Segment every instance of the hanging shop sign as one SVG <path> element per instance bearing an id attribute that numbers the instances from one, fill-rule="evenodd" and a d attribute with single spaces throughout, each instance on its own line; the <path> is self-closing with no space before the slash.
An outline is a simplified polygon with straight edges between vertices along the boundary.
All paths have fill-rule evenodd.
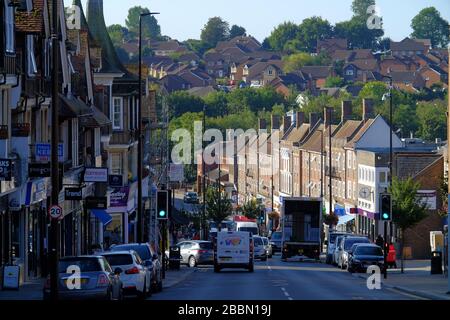
<path id="1" fill-rule="evenodd" d="M 83 198 L 83 193 L 82 188 L 65 188 L 65 195 L 64 199 L 66 200 L 70 200 L 75 201 L 84 199 Z"/>
<path id="2" fill-rule="evenodd" d="M 107 197 L 89 197 L 85 198 L 85 205 L 86 209 L 107 209 Z"/>
<path id="3" fill-rule="evenodd" d="M 122 187 L 123 185 L 123 175 L 109 175 L 109 186 L 114 187 Z"/>
<path id="4" fill-rule="evenodd" d="M 51 166 L 49 162 L 47 163 L 30 163 L 28 166 L 28 176 L 31 178 L 51 177 Z"/>
<path id="5" fill-rule="evenodd" d="M 51 161 L 51 144 L 47 143 L 37 143 L 35 146 L 35 155 L 36 161 L 41 162 L 47 162 Z M 63 163 L 64 159 L 64 148 L 63 144 L 59 144 L 58 147 L 58 161 Z"/>
<path id="6" fill-rule="evenodd" d="M 11 181 L 12 179 L 12 160 L 8 159 L 0 159 L 0 181 Z"/>
<path id="7" fill-rule="evenodd" d="M 108 168 L 86 168 L 84 175 L 84 182 L 108 182 Z"/>

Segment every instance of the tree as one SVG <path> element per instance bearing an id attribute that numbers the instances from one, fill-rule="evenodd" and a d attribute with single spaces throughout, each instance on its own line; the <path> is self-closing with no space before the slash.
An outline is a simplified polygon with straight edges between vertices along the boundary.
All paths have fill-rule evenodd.
<path id="1" fill-rule="evenodd" d="M 214 221 L 218 226 L 219 232 L 221 228 L 221 222 L 227 218 L 232 212 L 232 207 L 230 199 L 226 195 L 221 189 L 218 185 L 207 188 L 206 193 L 206 211 L 208 219 Z"/>
<path id="2" fill-rule="evenodd" d="M 331 64 L 330 58 L 323 52 L 316 56 L 313 56 L 308 53 L 303 52 L 299 52 L 283 57 L 283 70 L 286 74 L 297 70 L 304 66 L 319 65 L 327 65 Z"/>
<path id="3" fill-rule="evenodd" d="M 117 46 L 128 40 L 129 34 L 129 30 L 119 24 L 113 24 L 107 28 L 108 32 L 109 35 L 114 45 Z"/>
<path id="4" fill-rule="evenodd" d="M 305 18 L 299 26 L 299 31 L 297 35 L 299 39 L 299 44 L 302 50 L 313 53 L 317 51 L 317 41 L 329 38 L 333 35 L 333 30 L 331 25 L 328 21 L 321 18 L 321 17 L 314 16 L 306 19 Z"/>
<path id="5" fill-rule="evenodd" d="M 285 45 L 290 41 L 298 38 L 298 33 L 299 35 L 300 30 L 299 26 L 292 22 L 284 22 L 276 27 L 271 33 L 269 37 L 265 41 L 265 45 L 271 49 L 275 51 L 281 51 L 285 50 Z"/>
<path id="6" fill-rule="evenodd" d="M 161 28 L 158 23 L 157 19 L 152 15 L 148 16 L 142 17 L 142 29 L 143 37 L 148 38 L 148 37 L 152 40 L 159 40 L 161 36 Z M 141 13 L 148 13 L 151 11 L 147 8 L 144 8 L 140 6 L 136 6 L 129 9 L 128 14 L 126 21 L 126 25 L 130 32 L 135 33 L 133 34 L 138 35 L 139 31 L 139 19 Z"/>
<path id="7" fill-rule="evenodd" d="M 329 88 L 338 87 L 342 87 L 345 83 L 344 79 L 340 77 L 328 76 L 325 82 L 325 87 Z"/>
<path id="8" fill-rule="evenodd" d="M 209 49 L 208 44 L 201 40 L 193 39 L 189 39 L 184 42 L 184 43 L 187 47 L 189 50 L 194 52 L 201 57 L 202 57 L 205 52 Z"/>
<path id="9" fill-rule="evenodd" d="M 199 97 L 192 95 L 185 91 L 175 91 L 169 95 L 168 100 L 168 104 L 170 107 L 171 115 L 176 118 L 188 112 L 192 112 L 194 113 L 198 112 L 202 112 L 204 104 L 203 100 Z"/>
<path id="10" fill-rule="evenodd" d="M 256 199 L 251 199 L 245 203 L 242 209 L 244 216 L 249 219 L 255 219 L 259 216 L 260 212 L 261 211 Z"/>
<path id="11" fill-rule="evenodd" d="M 246 29 L 243 27 L 237 25 L 233 25 L 230 30 L 229 38 L 232 39 L 238 36 L 246 36 Z"/>
<path id="12" fill-rule="evenodd" d="M 201 39 L 204 43 L 208 45 L 209 48 L 215 48 L 218 42 L 227 40 L 229 38 L 230 32 L 229 26 L 228 22 L 223 20 L 219 17 L 210 18 L 204 27 L 201 32 Z"/>
<path id="13" fill-rule="evenodd" d="M 420 11 L 412 20 L 411 26 L 413 30 L 412 37 L 419 39 L 430 39 L 433 47 L 437 47 L 446 48 L 449 42 L 449 22 L 443 18 L 440 13 L 437 9 L 433 7 L 429 7 Z"/>
<path id="14" fill-rule="evenodd" d="M 351 7 L 352 13 L 353 11 L 354 16 L 359 17 L 366 17 L 367 15 L 367 11 L 369 7 L 375 5 L 375 0 L 354 0 L 352 3 Z"/>
<path id="15" fill-rule="evenodd" d="M 446 114 L 447 108 L 445 101 L 441 100 L 437 100 L 429 102 L 420 102 L 417 104 L 416 113 L 418 121 L 419 127 L 418 133 L 421 138 L 429 141 L 433 141 L 437 138 L 446 139 L 447 133 L 447 118 Z"/>
<path id="16" fill-rule="evenodd" d="M 393 205 L 392 212 L 393 221 L 397 227 L 401 229 L 401 243 L 400 247 L 401 255 L 401 264 L 402 272 L 403 274 L 404 261 L 404 257 L 405 231 L 415 226 L 427 216 L 427 204 L 419 201 L 421 200 L 417 197 L 417 193 L 420 188 L 420 183 L 416 182 L 411 178 L 405 180 L 401 180 L 394 176 L 389 192 L 392 194 Z"/>

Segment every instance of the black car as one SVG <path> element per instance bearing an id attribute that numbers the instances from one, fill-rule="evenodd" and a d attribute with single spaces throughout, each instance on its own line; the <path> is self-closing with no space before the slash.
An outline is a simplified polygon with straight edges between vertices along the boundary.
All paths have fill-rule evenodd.
<path id="1" fill-rule="evenodd" d="M 199 200 L 198 195 L 196 192 L 187 192 L 184 197 L 184 200 L 183 198 L 184 203 L 199 204 Z"/>
<path id="2" fill-rule="evenodd" d="M 372 244 L 359 244 L 353 246 L 351 251 L 349 251 L 348 270 L 350 273 L 359 272 L 366 272 L 368 267 L 375 265 L 379 267 L 383 273 L 384 269 L 384 257 L 383 253 L 382 248 L 376 245 Z"/>

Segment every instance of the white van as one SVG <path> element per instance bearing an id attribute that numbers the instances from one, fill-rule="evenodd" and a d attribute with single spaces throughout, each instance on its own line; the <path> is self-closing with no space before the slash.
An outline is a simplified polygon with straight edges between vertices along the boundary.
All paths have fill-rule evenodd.
<path id="1" fill-rule="evenodd" d="M 250 232 L 250 233 L 255 236 L 259 235 L 259 230 L 258 226 L 256 222 L 239 221 L 235 221 L 234 231 L 246 232 Z"/>
<path id="2" fill-rule="evenodd" d="M 214 240 L 214 272 L 220 272 L 221 269 L 228 268 L 245 268 L 250 272 L 254 272 L 254 262 L 253 241 L 251 233 L 245 232 L 227 231 L 229 232 L 218 232 Z"/>

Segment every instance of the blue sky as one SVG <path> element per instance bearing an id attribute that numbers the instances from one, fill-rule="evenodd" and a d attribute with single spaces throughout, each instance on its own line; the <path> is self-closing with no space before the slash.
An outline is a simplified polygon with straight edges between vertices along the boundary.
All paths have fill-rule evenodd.
<path id="1" fill-rule="evenodd" d="M 157 18 L 162 29 L 163 34 L 182 41 L 191 38 L 199 38 L 201 29 L 210 17 L 220 16 L 231 24 L 241 25 L 246 28 L 248 33 L 261 41 L 268 36 L 275 26 L 285 21 L 291 21 L 299 23 L 305 18 L 315 15 L 328 19 L 332 24 L 349 19 L 351 15 L 351 0 L 216 0 L 104 0 L 105 17 L 107 25 L 118 23 L 124 25 L 127 14 L 128 8 L 139 5 L 161 13 Z M 384 22 L 384 27 L 386 35 L 397 41 L 402 39 L 411 33 L 411 19 L 422 9 L 429 6 L 435 6 L 444 18 L 450 21 L 450 0 L 377 0 L 377 4 L 380 9 Z M 84 6 L 87 0 L 82 0 Z"/>

